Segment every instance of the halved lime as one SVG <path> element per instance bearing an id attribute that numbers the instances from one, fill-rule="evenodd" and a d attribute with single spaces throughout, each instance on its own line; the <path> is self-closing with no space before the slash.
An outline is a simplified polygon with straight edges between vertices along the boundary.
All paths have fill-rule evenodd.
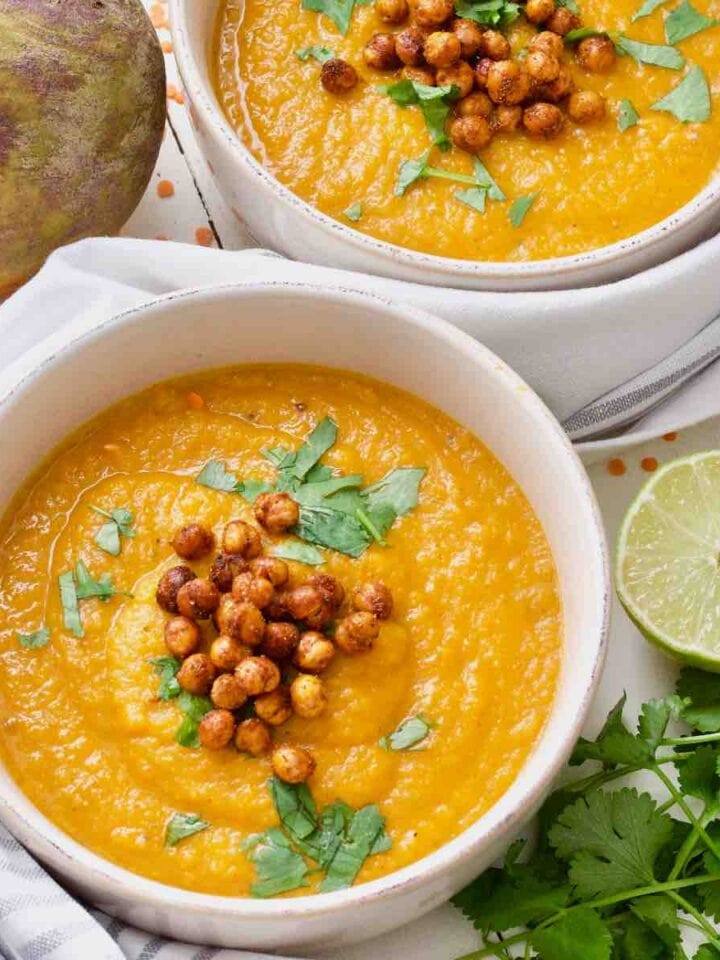
<path id="1" fill-rule="evenodd" d="M 646 482 L 627 512 L 619 533 L 616 562 L 616 584 L 619 597 L 628 614 L 645 636 L 675 658 L 720 673 L 720 450 L 701 453 L 675 460 L 659 470 Z"/>

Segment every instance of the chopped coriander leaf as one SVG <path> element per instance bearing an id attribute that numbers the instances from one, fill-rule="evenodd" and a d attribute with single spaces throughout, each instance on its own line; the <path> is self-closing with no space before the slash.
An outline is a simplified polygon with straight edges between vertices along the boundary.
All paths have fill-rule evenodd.
<path id="1" fill-rule="evenodd" d="M 455 12 L 458 17 L 473 20 L 479 24 L 504 28 L 508 26 L 518 18 L 520 13 L 520 8 L 518 4 L 504 0 L 455 0 Z"/>
<path id="2" fill-rule="evenodd" d="M 542 960 L 578 960 L 578 945 L 581 945 L 582 960 L 610 960 L 613 949 L 613 940 L 609 927 L 596 911 L 588 908 L 581 908 L 563 916 L 553 924 L 532 934 L 529 940 Z"/>
<path id="3" fill-rule="evenodd" d="M 316 806 L 307 784 L 288 784 L 274 776 L 269 782 L 269 787 L 272 799 L 282 825 L 293 839 L 305 839 L 316 829 L 318 820 Z"/>
<path id="4" fill-rule="evenodd" d="M 109 574 L 103 574 L 98 581 L 92 577 L 83 561 L 78 561 L 75 568 L 76 594 L 77 600 L 89 599 L 95 597 L 105 602 L 112 597 L 123 593 L 114 587 Z M 130 594 L 123 594 L 130 597 Z"/>
<path id="5" fill-rule="evenodd" d="M 620 34 L 613 37 L 615 46 L 619 53 L 631 56 L 637 63 L 657 66 L 675 70 L 681 69 L 685 63 L 685 59 L 680 51 L 674 47 L 666 45 L 649 43 L 633 40 Z"/>
<path id="6" fill-rule="evenodd" d="M 332 50 L 324 46 L 314 45 L 297 50 L 295 54 L 298 59 L 305 62 L 311 58 L 322 64 L 335 57 Z"/>
<path id="7" fill-rule="evenodd" d="M 63 616 L 63 622 L 65 629 L 80 638 L 84 637 L 84 630 L 80 616 L 75 578 L 73 571 L 66 571 L 58 577 Z"/>
<path id="8" fill-rule="evenodd" d="M 180 660 L 171 656 L 164 656 L 160 657 L 152 658 L 148 661 L 153 665 L 154 673 L 160 677 L 160 682 L 157 695 L 160 700 L 168 700 L 178 696 L 181 691 L 176 675 L 181 666 Z"/>
<path id="9" fill-rule="evenodd" d="M 50 631 L 48 627 L 43 627 L 35 631 L 27 634 L 17 633 L 17 639 L 20 645 L 27 649 L 39 649 L 47 645 L 50 638 Z"/>
<path id="10" fill-rule="evenodd" d="M 228 492 L 235 492 L 237 481 L 235 475 L 227 471 L 223 462 L 218 460 L 210 460 L 203 468 L 200 473 L 196 478 L 196 482 L 202 485 L 219 491 Z"/>
<path id="11" fill-rule="evenodd" d="M 271 555 L 277 557 L 306 564 L 312 566 L 316 566 L 325 563 L 325 558 L 322 553 L 310 544 L 303 543 L 299 541 L 288 540 L 273 547 L 270 552 Z"/>
<path id="12" fill-rule="evenodd" d="M 331 548 L 352 557 L 359 557 L 368 547 L 372 541 L 366 530 L 359 521 L 352 516 L 326 506 L 312 506 L 314 507 L 301 506 L 299 522 L 292 532 L 302 539 L 319 546 Z"/>
<path id="13" fill-rule="evenodd" d="M 575 43 L 587 38 L 598 36 L 607 36 L 607 32 L 587 27 L 582 27 L 569 31 L 563 38 L 565 42 L 570 44 Z"/>
<path id="14" fill-rule="evenodd" d="M 341 34 L 345 35 L 348 31 L 353 10 L 355 5 L 365 5 L 371 0 L 302 0 L 302 8 L 322 13 L 334 22 Z"/>
<path id="15" fill-rule="evenodd" d="M 381 89 L 402 107 L 413 105 L 419 106 L 434 144 L 445 150 L 450 144 L 445 132 L 445 125 L 451 109 L 451 103 L 459 97 L 459 90 L 455 85 L 439 86 L 432 86 L 405 79 Z"/>
<path id="16" fill-rule="evenodd" d="M 684 123 L 697 122 L 705 122 L 710 118 L 712 109 L 709 86 L 703 70 L 698 66 L 692 66 L 682 81 L 666 96 L 652 105 L 650 109 L 672 113 L 678 120 Z"/>
<path id="17" fill-rule="evenodd" d="M 362 508 L 358 507 L 356 510 L 356 516 L 359 522 L 370 535 L 374 541 L 384 546 L 387 545 L 382 535 L 366 512 Z"/>
<path id="18" fill-rule="evenodd" d="M 389 850 L 390 840 L 385 831 L 385 820 L 375 803 L 364 807 L 355 813 L 335 854 L 327 868 L 326 875 L 319 887 L 320 892 L 328 892 L 344 888 L 352 885 L 366 859 L 372 854 Z"/>
<path id="19" fill-rule="evenodd" d="M 185 715 L 175 735 L 176 742 L 185 747 L 195 749 L 199 748 L 199 722 L 205 714 L 213 708 L 212 702 L 208 697 L 194 695 L 182 690 L 178 697 L 178 704 L 181 710 Z"/>
<path id="20" fill-rule="evenodd" d="M 326 416 L 312 431 L 298 450 L 293 467 L 293 473 L 295 477 L 302 480 L 308 472 L 333 445 L 337 437 L 337 425 L 333 419 Z"/>
<path id="21" fill-rule="evenodd" d="M 343 211 L 343 215 L 349 220 L 353 222 L 357 222 L 361 219 L 363 212 L 363 203 L 357 202 L 348 207 Z"/>
<path id="22" fill-rule="evenodd" d="M 618 128 L 620 132 L 624 132 L 637 124 L 639 120 L 639 115 L 632 102 L 628 99 L 624 99 L 620 101 L 618 115 Z"/>
<path id="23" fill-rule="evenodd" d="M 371 514 L 388 507 L 399 517 L 403 516 L 416 507 L 418 503 L 420 485 L 427 471 L 423 466 L 418 468 L 395 468 L 389 472 L 377 482 L 363 489 L 362 493 L 367 502 Z"/>
<path id="24" fill-rule="evenodd" d="M 683 0 L 683 2 L 669 14 L 665 21 L 665 32 L 668 43 L 673 44 L 680 42 L 702 31 L 720 25 L 720 20 L 708 17 L 696 10 L 688 0 Z"/>
<path id="25" fill-rule="evenodd" d="M 516 199 L 511 206 L 509 212 L 509 217 L 512 227 L 519 228 L 523 223 L 527 214 L 537 198 L 537 192 L 529 195 Z"/>
<path id="26" fill-rule="evenodd" d="M 121 536 L 132 538 L 136 536 L 136 532 L 132 528 L 134 521 L 133 513 L 126 508 L 115 508 L 109 512 L 94 505 L 90 505 L 91 509 L 107 519 L 98 532 L 94 541 L 99 548 L 113 556 L 118 556 L 121 551 Z"/>
<path id="27" fill-rule="evenodd" d="M 421 714 L 405 720 L 390 734 L 381 738 L 379 744 L 383 749 L 397 751 L 409 750 L 414 748 L 429 735 L 433 725 L 428 719 Z"/>
<path id="28" fill-rule="evenodd" d="M 488 195 L 489 199 L 499 201 L 506 201 L 507 197 L 482 162 L 478 157 L 473 157 L 473 163 L 475 178 L 477 185 L 488 189 Z"/>
<path id="29" fill-rule="evenodd" d="M 254 838 L 253 847 L 247 851 L 248 858 L 255 864 L 258 878 L 250 887 L 251 896 L 258 898 L 267 898 L 292 890 L 307 886 L 306 878 L 308 873 L 308 868 L 302 856 L 293 850 L 290 842 L 278 828 L 270 828 L 258 838 Z"/>
<path id="30" fill-rule="evenodd" d="M 638 10 L 632 17 L 633 22 L 650 15 L 658 8 L 669 1 L 667 0 L 645 0 Z"/>
<path id="31" fill-rule="evenodd" d="M 397 180 L 394 192 L 396 196 L 403 196 L 409 187 L 420 179 L 424 179 L 427 175 L 426 170 L 429 158 L 430 151 L 429 149 L 419 157 L 415 159 L 409 159 L 402 162 L 399 167 Z"/>
<path id="32" fill-rule="evenodd" d="M 460 202 L 480 213 L 485 213 L 488 192 L 487 188 L 481 187 L 473 187 L 462 190 L 458 190 L 454 192 L 455 198 Z"/>
<path id="33" fill-rule="evenodd" d="M 248 503 L 254 503 L 257 498 L 261 493 L 270 492 L 274 489 L 272 484 L 264 481 L 247 480 L 245 481 L 239 481 L 232 492 L 239 493 Z"/>
<path id="34" fill-rule="evenodd" d="M 170 819 L 166 826 L 164 846 L 169 848 L 177 846 L 183 840 L 209 828 L 211 825 L 195 814 L 187 814 L 175 813 Z"/>

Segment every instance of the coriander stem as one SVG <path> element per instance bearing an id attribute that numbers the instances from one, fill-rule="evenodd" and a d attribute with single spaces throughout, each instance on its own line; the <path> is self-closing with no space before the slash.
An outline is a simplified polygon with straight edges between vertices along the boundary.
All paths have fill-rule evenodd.
<path id="1" fill-rule="evenodd" d="M 686 899 L 674 892 L 670 892 L 668 895 L 683 911 L 694 919 L 700 926 L 714 947 L 720 948 L 720 942 L 715 929 L 699 911 L 689 903 Z"/>
<path id="2" fill-rule="evenodd" d="M 692 831 L 687 837 L 679 850 L 672 870 L 668 877 L 669 880 L 674 880 L 679 876 L 687 864 L 697 844 L 698 836 L 698 832 L 694 827 Z M 701 815 L 699 822 L 703 828 L 714 818 L 717 811 L 706 807 Z"/>
<path id="3" fill-rule="evenodd" d="M 661 745 L 666 746 L 679 746 L 703 744 L 707 743 L 720 742 L 720 733 L 714 733 L 712 734 L 706 734 L 690 736 L 679 738 L 667 738 L 662 740 Z"/>
<path id="4" fill-rule="evenodd" d="M 477 179 L 470 175 L 459 174 L 433 167 L 427 166 L 424 171 L 425 175 L 434 177 L 477 186 L 479 185 Z"/>
<path id="5" fill-rule="evenodd" d="M 659 778 L 669 792 L 676 800 L 678 805 L 681 809 L 702 839 L 706 846 L 713 854 L 716 858 L 720 860 L 720 851 L 701 823 L 686 803 L 684 798 L 666 774 L 657 765 L 650 769 L 652 769 Z"/>

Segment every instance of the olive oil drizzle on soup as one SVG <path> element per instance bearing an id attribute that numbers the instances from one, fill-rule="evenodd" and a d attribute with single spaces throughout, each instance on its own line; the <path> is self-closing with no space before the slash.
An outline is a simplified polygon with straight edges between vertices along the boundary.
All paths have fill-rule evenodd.
<path id="1" fill-rule="evenodd" d="M 652 108 L 677 86 L 690 68 L 702 70 L 710 91 L 717 85 L 720 29 L 712 26 L 675 43 L 681 70 L 638 63 L 631 55 L 617 56 L 611 69 L 595 72 L 599 59 L 579 60 L 575 45 L 567 42 L 562 60 L 582 96 L 575 106 L 568 100 L 555 104 L 531 105 L 525 126 L 511 133 L 498 133 L 486 146 L 487 129 L 453 130 L 454 106 L 445 127 L 451 138 L 477 153 L 508 199 L 502 202 L 486 197 L 484 213 L 455 196 L 468 186 L 433 177 L 416 182 L 400 197 L 396 191 L 401 163 L 418 158 L 431 146 L 431 137 L 419 106 L 400 107 L 381 87 L 399 82 L 402 69 L 379 70 L 367 65 L 364 50 L 375 34 L 397 34 L 411 22 L 384 23 L 375 3 L 354 6 L 348 33 L 343 36 L 327 16 L 301 7 L 300 0 L 224 0 L 219 17 L 214 58 L 216 91 L 227 118 L 254 156 L 291 190 L 324 213 L 371 236 L 407 248 L 453 258 L 493 261 L 535 260 L 577 254 L 625 239 L 663 220 L 694 198 L 716 175 L 720 158 L 720 115 L 713 92 L 711 114 L 705 122 L 683 123 L 670 113 Z M 664 17 L 679 3 L 675 0 L 634 21 L 641 0 L 582 0 L 580 11 L 583 26 L 625 35 L 635 41 L 667 46 Z M 321 84 L 323 66 L 311 56 L 297 53 L 322 47 L 354 68 L 358 81 L 347 91 L 330 92 Z M 473 178 L 473 154 L 455 146 L 445 154 L 434 147 L 429 160 L 434 167 Z M 522 67 L 538 29 L 522 16 L 507 29 L 512 58 Z M 517 227 L 508 215 L 511 203 L 536 194 L 532 209 Z M 696 11 L 711 18 L 719 12 L 711 0 L 695 0 Z M 628 127 L 622 119 L 630 100 L 640 122 Z M 350 82 L 336 69 L 327 78 L 330 85 Z M 604 118 L 593 119 L 599 98 L 605 101 Z M 377 49 L 370 62 L 382 64 L 383 50 Z"/>
<path id="2" fill-rule="evenodd" d="M 171 566 L 184 562 L 206 578 L 214 556 L 181 561 L 172 544 L 177 529 L 196 522 L 220 539 L 229 520 L 256 524 L 252 506 L 237 494 L 211 489 L 194 480 L 210 459 L 223 461 L 238 478 L 274 478 L 261 451 L 280 444 L 294 451 L 326 415 L 338 423 L 339 437 L 321 461 L 342 474 L 360 473 L 370 485 L 398 466 L 427 467 L 417 505 L 386 534 L 387 546 L 371 545 L 357 560 L 328 549 L 324 565 L 313 568 L 288 560 L 293 585 L 320 571 L 336 577 L 347 589 L 381 580 L 393 597 L 372 647 L 356 657 L 338 652 L 322 675 L 328 706 L 319 717 L 295 716 L 272 732 L 276 744 L 298 745 L 311 753 L 317 765 L 308 782 L 319 810 L 340 798 L 356 811 L 374 804 L 389 836 L 359 870 L 360 883 L 418 860 L 467 828 L 509 788 L 544 727 L 553 700 L 561 656 L 561 614 L 554 564 L 544 533 L 520 489 L 478 438 L 414 396 L 362 376 L 300 365 L 226 368 L 160 384 L 115 406 L 70 436 L 23 486 L 2 522 L 0 564 L 0 755 L 20 787 L 54 823 L 88 848 L 139 874 L 193 891 L 246 896 L 257 877 L 246 839 L 280 824 L 266 784 L 271 773 L 269 755 L 249 758 L 231 744 L 221 749 L 184 748 L 175 738 L 181 717 L 177 701 L 158 698 L 161 682 L 172 682 L 172 672 L 160 677 L 150 660 L 169 655 L 162 636 L 166 615 L 154 600 L 159 579 Z M 124 594 L 79 600 L 83 638 L 64 625 L 57 577 L 82 562 L 97 590 L 109 581 Z M 104 522 L 93 508 L 129 510 L 117 557 L 95 543 Z M 261 530 L 266 551 L 288 537 Z M 206 650 L 215 634 L 209 620 L 199 620 Z"/>

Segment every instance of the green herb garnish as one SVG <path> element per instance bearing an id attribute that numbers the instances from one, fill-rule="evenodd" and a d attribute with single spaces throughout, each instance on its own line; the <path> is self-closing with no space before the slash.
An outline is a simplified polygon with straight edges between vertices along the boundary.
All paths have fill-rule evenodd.
<path id="1" fill-rule="evenodd" d="M 343 211 L 343 215 L 349 220 L 353 222 L 357 222 L 361 219 L 363 212 L 363 203 L 357 202 L 348 207 Z"/>
<path id="2" fill-rule="evenodd" d="M 164 845 L 169 848 L 177 846 L 183 840 L 209 828 L 211 825 L 195 814 L 187 814 L 175 813 L 168 822 L 166 827 Z"/>
<path id="3" fill-rule="evenodd" d="M 524 221 L 527 214 L 537 198 L 537 193 L 533 193 L 516 199 L 511 206 L 508 214 L 511 223 L 514 228 L 519 228 Z"/>
<path id="4" fill-rule="evenodd" d="M 641 18 L 651 15 L 656 9 L 665 4 L 669 0 L 645 0 L 638 10 L 632 17 L 632 21 L 634 22 Z"/>
<path id="5" fill-rule="evenodd" d="M 295 54 L 298 59 L 305 62 L 311 58 L 322 64 L 335 57 L 334 52 L 325 46 L 313 45 L 296 51 Z"/>
<path id="6" fill-rule="evenodd" d="M 199 735 L 199 723 L 203 716 L 213 708 L 212 701 L 207 697 L 194 695 L 182 690 L 177 699 L 178 705 L 185 716 L 177 730 L 175 736 L 176 742 L 185 747 L 195 749 L 200 748 Z"/>
<path id="7" fill-rule="evenodd" d="M 462 190 L 458 190 L 454 192 L 455 198 L 460 202 L 482 214 L 485 213 L 488 192 L 486 188 L 482 187 L 473 187 Z"/>
<path id="8" fill-rule="evenodd" d="M 396 196 L 403 196 L 408 187 L 419 180 L 434 177 L 473 186 L 484 185 L 478 183 L 474 176 L 459 174 L 433 167 L 428 164 L 431 148 L 418 158 L 406 160 L 401 163 L 398 172 L 398 177 L 394 191 Z"/>
<path id="9" fill-rule="evenodd" d="M 685 59 L 680 51 L 674 47 L 661 44 L 653 44 L 630 39 L 622 34 L 612 36 L 618 53 L 631 56 L 637 63 L 657 66 L 675 70 L 681 69 L 685 63 Z"/>
<path id="10" fill-rule="evenodd" d="M 109 574 L 103 574 L 98 581 L 92 577 L 83 561 L 78 561 L 74 571 L 76 586 L 76 592 L 77 600 L 97 598 L 106 603 L 112 597 L 118 595 L 131 596 L 131 594 L 121 591 L 114 587 Z"/>
<path id="11" fill-rule="evenodd" d="M 433 725 L 422 713 L 403 721 L 392 733 L 381 738 L 379 744 L 384 750 L 402 751 L 406 750 L 417 749 L 416 745 L 425 739 L 429 734 Z"/>
<path id="12" fill-rule="evenodd" d="M 618 128 L 620 132 L 624 132 L 638 123 L 639 119 L 639 115 L 632 102 L 628 99 L 624 99 L 620 101 L 618 115 Z"/>
<path id="13" fill-rule="evenodd" d="M 75 578 L 73 571 L 67 571 L 59 576 L 58 580 L 60 592 L 60 596 L 63 612 L 63 624 L 66 630 L 80 638 L 85 636 L 79 609 Z"/>
<path id="14" fill-rule="evenodd" d="M 473 164 L 476 182 L 479 186 L 487 189 L 489 199 L 502 202 L 508 198 L 491 175 L 479 158 L 473 157 Z"/>
<path id="15" fill-rule="evenodd" d="M 455 0 L 455 9 L 457 17 L 473 20 L 481 25 L 496 26 L 503 30 L 520 17 L 520 6 L 516 3 L 505 0 Z"/>
<path id="16" fill-rule="evenodd" d="M 414 105 L 420 108 L 433 143 L 444 151 L 450 148 L 450 142 L 445 132 L 445 125 L 453 102 L 459 97 L 459 90 L 455 85 L 441 86 L 431 86 L 405 79 L 392 85 L 380 88 L 384 92 L 402 107 Z"/>
<path id="17" fill-rule="evenodd" d="M 290 842 L 280 829 L 270 828 L 262 834 L 248 839 L 244 846 L 247 856 L 255 865 L 258 878 L 250 887 L 251 896 L 258 898 L 268 898 L 292 890 L 307 886 L 308 867 L 303 857 L 293 849 Z"/>
<path id="18" fill-rule="evenodd" d="M 711 100 L 709 87 L 703 70 L 698 66 L 693 66 L 682 80 L 670 93 L 649 108 L 653 110 L 670 112 L 680 121 L 684 123 L 695 122 L 706 122 L 711 116 Z"/>
<path id="19" fill-rule="evenodd" d="M 680 42 L 702 31 L 720 25 L 720 20 L 707 17 L 696 10 L 688 0 L 684 0 L 681 4 L 669 14 L 665 21 L 665 32 L 668 43 L 673 44 Z"/>
<path id="20" fill-rule="evenodd" d="M 176 678 L 176 675 L 181 666 L 180 660 L 171 656 L 163 656 L 152 658 L 148 661 L 153 665 L 154 673 L 160 677 L 160 682 L 157 695 L 160 700 L 169 700 L 178 696 L 181 692 L 181 688 Z"/>
<path id="21" fill-rule="evenodd" d="M 43 627 L 29 634 L 17 633 L 17 639 L 20 645 L 27 649 L 40 649 L 48 644 L 50 637 L 50 631 L 48 627 Z"/>
<path id="22" fill-rule="evenodd" d="M 571 44 L 576 43 L 587 38 L 599 36 L 608 36 L 607 32 L 588 27 L 582 27 L 569 31 L 564 37 L 564 42 Z"/>
<path id="23" fill-rule="evenodd" d="M 218 460 L 210 460 L 203 468 L 200 473 L 196 478 L 196 482 L 202 485 L 215 490 L 223 492 L 237 492 L 238 481 L 235 475 L 227 470 L 223 462 Z"/>
<path id="24" fill-rule="evenodd" d="M 99 530 L 94 541 L 99 548 L 113 556 L 118 556 L 121 551 L 121 537 L 134 538 L 137 532 L 132 529 L 134 521 L 133 513 L 125 508 L 116 508 L 109 511 L 90 504 L 91 509 L 107 519 Z"/>
<path id="25" fill-rule="evenodd" d="M 315 566 L 325 563 L 325 558 L 322 553 L 310 544 L 290 540 L 275 545 L 270 551 L 271 556 Z"/>
<path id="26" fill-rule="evenodd" d="M 337 424 L 329 417 L 325 417 L 309 434 L 297 452 L 292 468 L 292 473 L 295 478 L 303 480 L 312 467 L 316 465 L 321 458 L 334 444 L 337 438 Z"/>
<path id="27" fill-rule="evenodd" d="M 345 35 L 348 31 L 354 7 L 367 5 L 372 0 L 302 0 L 302 8 L 322 13 L 334 22 L 341 34 Z"/>

